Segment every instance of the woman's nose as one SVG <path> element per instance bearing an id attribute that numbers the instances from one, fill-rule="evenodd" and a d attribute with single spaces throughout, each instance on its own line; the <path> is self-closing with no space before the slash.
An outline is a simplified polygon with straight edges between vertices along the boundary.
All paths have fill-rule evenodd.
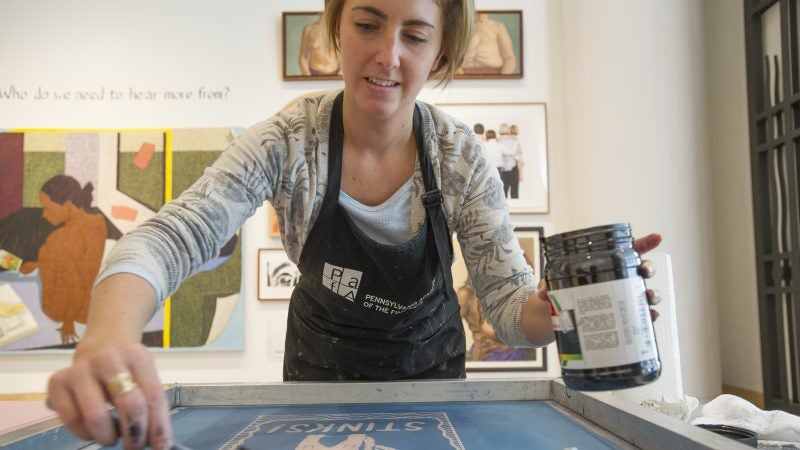
<path id="1" fill-rule="evenodd" d="M 401 45 L 399 37 L 396 34 L 388 33 L 379 43 L 380 47 L 377 54 L 376 61 L 387 70 L 391 70 L 397 68 L 400 63 L 400 59 Z"/>

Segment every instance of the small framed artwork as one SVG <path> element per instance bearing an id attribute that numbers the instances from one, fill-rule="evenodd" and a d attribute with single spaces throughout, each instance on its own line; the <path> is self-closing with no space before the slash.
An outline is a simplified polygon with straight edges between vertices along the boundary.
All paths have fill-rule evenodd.
<path id="1" fill-rule="evenodd" d="M 466 52 L 464 61 L 455 74 L 455 79 L 518 79 L 524 77 L 522 10 L 499 11 L 489 10 L 479 10 L 476 16 L 473 35 Z"/>
<path id="2" fill-rule="evenodd" d="M 486 318 L 470 280 L 460 251 L 460 247 L 456 241 L 454 247 L 456 258 L 452 268 L 454 286 L 462 312 L 462 319 L 466 336 L 467 371 L 525 371 L 548 372 L 547 347 L 535 348 L 516 348 L 508 346 L 500 340 Z M 543 235 L 543 227 L 516 227 L 515 233 L 524 252 L 525 257 L 537 276 L 541 273 L 543 262 L 540 241 Z"/>
<path id="3" fill-rule="evenodd" d="M 259 249 L 258 254 L 258 299 L 263 301 L 278 300 L 286 300 L 290 299 L 294 288 L 299 281 L 300 273 L 296 265 L 291 262 L 283 249 Z"/>
<path id="4" fill-rule="evenodd" d="M 329 42 L 320 10 L 311 12 L 283 12 L 282 16 L 283 44 L 282 48 L 283 66 L 283 80 L 314 80 L 341 79 L 339 59 Z"/>
<path id="5" fill-rule="evenodd" d="M 524 253 L 527 262 L 532 267 L 537 280 L 543 277 L 544 262 L 544 258 L 542 250 L 542 242 L 544 235 L 544 229 L 540 226 L 518 226 L 514 228 L 514 233 L 517 238 Z"/>
<path id="6" fill-rule="evenodd" d="M 546 107 L 545 103 L 505 103 L 489 104 L 467 103 L 443 103 L 436 105 L 447 113 L 462 121 L 476 132 L 479 138 L 484 141 L 488 156 L 498 170 L 511 213 L 549 213 L 548 156 Z"/>

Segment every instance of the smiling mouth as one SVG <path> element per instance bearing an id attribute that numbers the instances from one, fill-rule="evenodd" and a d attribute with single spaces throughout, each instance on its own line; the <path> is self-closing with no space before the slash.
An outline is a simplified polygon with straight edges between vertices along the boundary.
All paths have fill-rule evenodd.
<path id="1" fill-rule="evenodd" d="M 399 85 L 399 83 L 394 81 L 381 79 L 372 77 L 367 77 L 367 79 L 370 83 L 383 87 L 393 87 Z"/>

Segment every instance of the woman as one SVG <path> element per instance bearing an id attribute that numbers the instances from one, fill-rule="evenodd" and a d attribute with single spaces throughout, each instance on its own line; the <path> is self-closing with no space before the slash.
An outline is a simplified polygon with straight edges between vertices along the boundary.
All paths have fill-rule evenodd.
<path id="1" fill-rule="evenodd" d="M 464 377 L 465 340 L 458 305 L 450 277 L 450 234 L 457 232 L 474 283 L 490 321 L 508 345 L 541 346 L 553 340 L 547 303 L 529 298 L 535 296 L 534 278 L 514 237 L 497 172 L 487 161 L 480 143 L 466 126 L 415 99 L 428 79 L 449 80 L 462 61 L 472 28 L 473 0 L 325 0 L 325 23 L 342 63 L 345 90 L 309 97 L 245 132 L 194 185 L 141 228 L 125 236 L 115 249 L 95 288 L 87 333 L 77 350 L 73 366 L 56 373 L 50 382 L 48 398 L 73 433 L 108 446 L 120 438 L 106 412 L 106 400 L 111 400 L 120 414 L 122 437 L 127 447 L 169 445 L 171 433 L 166 403 L 152 359 L 139 342 L 142 327 L 160 301 L 215 252 L 266 199 L 274 205 L 281 222 L 282 238 L 288 255 L 303 274 L 290 302 L 283 378 L 291 380 L 378 379 Z M 125 326 L 110 327 L 107 322 L 123 314 Z"/>
<path id="2" fill-rule="evenodd" d="M 42 310 L 51 320 L 62 323 L 60 330 L 62 344 L 75 344 L 79 339 L 75 327 L 76 323 L 86 323 L 92 285 L 100 267 L 108 231 L 104 216 L 91 208 L 93 186 L 89 182 L 82 188 L 77 180 L 67 175 L 58 175 L 45 182 L 39 194 L 43 218 L 56 227 L 39 249 L 37 260 L 24 262 L 19 269 L 23 273 L 31 273 L 38 268 L 42 286 Z"/>

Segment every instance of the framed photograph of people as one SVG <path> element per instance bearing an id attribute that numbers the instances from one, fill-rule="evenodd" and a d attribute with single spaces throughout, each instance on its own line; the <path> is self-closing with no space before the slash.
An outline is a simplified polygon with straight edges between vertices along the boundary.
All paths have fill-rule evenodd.
<path id="1" fill-rule="evenodd" d="M 295 264 L 291 262 L 283 249 L 259 249 L 258 254 L 258 299 L 266 301 L 273 300 L 289 300 L 293 290 L 299 281 L 300 273 Z"/>
<path id="2" fill-rule="evenodd" d="M 466 367 L 468 371 L 527 371 L 548 372 L 547 347 L 537 348 L 514 348 L 506 345 L 498 337 L 486 318 L 470 279 L 456 238 L 454 238 L 454 249 L 456 256 L 452 269 L 454 286 L 461 309 L 462 320 L 466 336 L 466 352 L 467 358 Z M 543 262 L 540 241 L 543 235 L 543 227 L 515 227 L 515 234 L 523 249 L 525 257 L 537 276 L 541 273 Z"/>
<path id="3" fill-rule="evenodd" d="M 478 10 L 476 14 L 473 36 L 468 47 L 463 63 L 456 73 L 455 78 L 468 79 L 501 79 L 505 78 L 516 79 L 522 78 L 524 73 L 522 10 Z"/>
<path id="4" fill-rule="evenodd" d="M 313 12 L 283 12 L 282 16 L 283 66 L 283 80 L 310 80 L 341 79 L 338 57 L 329 44 L 322 17 L 322 11 Z"/>
<path id="5" fill-rule="evenodd" d="M 549 213 L 548 157 L 546 107 L 545 103 L 503 103 L 489 104 L 467 103 L 460 104 L 450 103 L 443 103 L 436 105 L 449 114 L 459 119 L 476 132 L 486 145 L 487 152 L 493 163 L 497 166 L 511 213 Z"/>

